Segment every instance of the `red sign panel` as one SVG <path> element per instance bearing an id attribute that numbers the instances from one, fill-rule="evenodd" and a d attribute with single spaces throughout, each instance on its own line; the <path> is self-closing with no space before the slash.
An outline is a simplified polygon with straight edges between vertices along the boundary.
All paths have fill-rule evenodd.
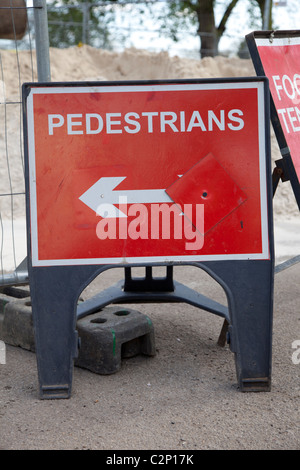
<path id="1" fill-rule="evenodd" d="M 300 154 L 299 150 L 300 146 L 300 71 L 299 67 L 300 59 L 300 37 L 283 36 L 275 37 L 271 36 L 263 38 L 261 37 L 255 39 L 256 45 L 265 74 L 269 79 L 270 90 L 281 126 L 283 132 L 288 145 L 299 184 L 300 182 Z"/>
<path id="2" fill-rule="evenodd" d="M 238 259 L 269 259 L 266 161 L 270 157 L 266 140 L 265 83 L 263 79 L 166 83 L 99 84 L 82 86 L 52 84 L 48 86 L 27 85 L 26 112 L 27 124 L 31 249 L 33 266 L 92 264 L 158 263 Z"/>

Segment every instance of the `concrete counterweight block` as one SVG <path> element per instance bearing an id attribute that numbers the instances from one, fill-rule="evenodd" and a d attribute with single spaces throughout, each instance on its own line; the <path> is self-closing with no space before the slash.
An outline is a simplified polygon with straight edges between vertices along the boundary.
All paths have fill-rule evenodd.
<path id="1" fill-rule="evenodd" d="M 6 343 L 15 346 L 21 347 L 26 350 L 35 351 L 35 343 L 33 327 L 31 301 L 29 290 L 22 287 L 17 288 L 13 287 L 2 288 L 0 295 L 0 339 Z"/>
<path id="2" fill-rule="evenodd" d="M 100 311 L 77 320 L 76 328 L 80 342 L 80 346 L 77 357 L 74 362 L 75 366 L 82 367 L 99 374 L 112 374 L 121 368 L 121 358 L 128 358 L 140 354 L 151 356 L 155 355 L 154 327 L 149 317 L 136 310 L 118 306 L 107 306 Z M 0 293 L 0 339 L 7 344 L 36 352 L 32 314 L 31 299 L 29 289 L 10 287 L 2 289 Z"/>
<path id="3" fill-rule="evenodd" d="M 77 329 L 80 340 L 79 356 L 75 360 L 75 365 L 81 367 L 88 369 L 96 373 L 105 375 L 114 373 L 121 368 L 121 359 L 131 357 L 140 354 L 151 356 L 155 356 L 155 349 L 154 328 L 150 318 L 135 310 L 115 306 L 111 307 L 106 307 L 101 311 L 83 318 L 77 321 Z"/>

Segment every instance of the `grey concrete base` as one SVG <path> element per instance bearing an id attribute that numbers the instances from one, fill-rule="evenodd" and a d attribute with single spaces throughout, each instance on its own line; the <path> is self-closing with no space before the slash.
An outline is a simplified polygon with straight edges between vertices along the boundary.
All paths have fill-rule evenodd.
<path id="1" fill-rule="evenodd" d="M 6 287 L 1 289 L 0 298 L 0 338 L 7 344 L 21 347 L 27 350 L 35 351 L 35 346 L 33 326 L 31 304 L 30 293 L 27 287 Z"/>
<path id="2" fill-rule="evenodd" d="M 76 366 L 88 369 L 97 374 L 112 374 L 120 369 L 122 358 L 127 358 L 140 354 L 155 356 L 155 347 L 154 328 L 150 318 L 136 310 L 123 307 L 113 306 L 104 308 L 99 312 L 87 316 L 77 321 L 77 329 L 80 342 L 79 354 L 74 363 Z M 30 293 L 27 288 L 17 288 L 12 287 L 3 289 L 0 293 L 0 339 L 7 344 L 35 352 L 34 330 L 33 326 Z"/>
<path id="3" fill-rule="evenodd" d="M 121 307 L 113 306 L 111 307 L 106 307 L 100 312 L 85 317 L 77 322 L 77 329 L 80 340 L 79 356 L 75 361 L 75 365 L 86 368 L 98 374 L 110 374 L 115 372 L 121 368 L 121 358 L 136 356 L 138 354 L 143 354 L 151 356 L 155 355 L 154 327 L 150 319 L 138 311 Z"/>

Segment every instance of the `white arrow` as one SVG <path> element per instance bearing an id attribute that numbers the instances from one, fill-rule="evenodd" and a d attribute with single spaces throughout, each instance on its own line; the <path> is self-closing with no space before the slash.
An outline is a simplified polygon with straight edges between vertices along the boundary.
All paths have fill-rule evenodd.
<path id="1" fill-rule="evenodd" d="M 115 207 L 114 204 L 154 203 L 173 202 L 164 189 L 132 190 L 114 190 L 127 177 L 102 177 L 84 193 L 79 198 L 81 201 L 103 218 L 114 217 L 112 218 L 123 217 L 128 217 L 125 213 Z"/>

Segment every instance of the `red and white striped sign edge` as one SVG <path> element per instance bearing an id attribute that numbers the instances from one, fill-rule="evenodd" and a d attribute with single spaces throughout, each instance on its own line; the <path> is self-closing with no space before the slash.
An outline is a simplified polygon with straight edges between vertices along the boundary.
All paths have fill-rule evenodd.
<path id="1" fill-rule="evenodd" d="M 268 38 L 255 38 L 255 42 L 257 46 L 268 46 L 272 47 L 277 46 L 285 46 L 300 45 L 300 37 L 272 37 Z"/>
<path id="2" fill-rule="evenodd" d="M 29 178 L 31 255 L 32 266 L 57 266 L 80 265 L 115 264 L 124 264 L 124 258 L 96 258 L 40 260 L 38 253 L 38 230 L 36 184 L 35 159 L 34 117 L 33 96 L 37 94 L 54 94 L 115 93 L 130 92 L 134 93 L 160 91 L 209 90 L 250 89 L 257 89 L 258 107 L 258 128 L 260 195 L 262 251 L 257 253 L 223 254 L 183 256 L 172 256 L 126 257 L 126 264 L 182 262 L 196 262 L 233 260 L 270 259 L 268 221 L 267 182 L 266 167 L 266 130 L 264 96 L 264 83 L 260 81 L 238 82 L 179 84 L 119 85 L 107 86 L 103 85 L 87 86 L 68 86 L 32 87 L 26 100 L 27 110 L 27 128 L 28 150 Z"/>

